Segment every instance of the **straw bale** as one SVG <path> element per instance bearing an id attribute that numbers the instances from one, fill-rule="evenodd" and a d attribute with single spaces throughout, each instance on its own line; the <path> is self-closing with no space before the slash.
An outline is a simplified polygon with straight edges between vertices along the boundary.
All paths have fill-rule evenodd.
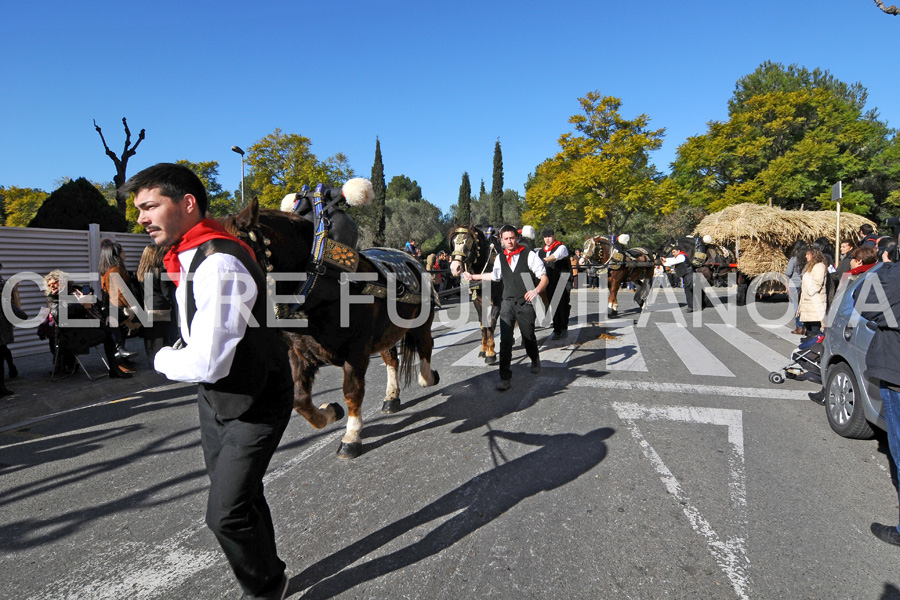
<path id="1" fill-rule="evenodd" d="M 734 246 L 736 239 L 740 239 L 741 254 L 748 241 L 754 240 L 787 250 L 799 239 L 810 243 L 821 237 L 828 239 L 831 243 L 835 243 L 836 211 L 794 211 L 750 203 L 744 203 L 731 206 L 705 217 L 694 230 L 694 235 L 710 235 L 718 242 Z M 842 212 L 840 219 L 841 229 L 840 238 L 858 239 L 858 232 L 861 225 L 867 223 L 874 227 L 875 223 L 868 219 L 852 213 Z"/>
<path id="2" fill-rule="evenodd" d="M 740 247 L 739 270 L 748 276 L 755 277 L 768 272 L 784 273 L 789 259 L 781 248 L 764 241 L 752 239 L 742 239 Z"/>

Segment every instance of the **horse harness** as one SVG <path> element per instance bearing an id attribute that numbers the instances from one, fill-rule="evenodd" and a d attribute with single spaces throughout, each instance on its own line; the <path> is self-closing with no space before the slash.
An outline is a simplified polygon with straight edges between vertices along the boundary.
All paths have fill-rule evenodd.
<path id="1" fill-rule="evenodd" d="M 333 207 L 338 198 L 326 205 L 324 201 L 323 186 L 320 182 L 313 196 L 314 222 L 314 241 L 307 268 L 307 277 L 297 295 L 305 299 L 315 292 L 318 285 L 327 279 L 339 281 L 342 273 L 357 273 L 361 255 L 370 261 L 377 273 L 386 281 L 366 281 L 358 294 L 388 298 L 388 286 L 386 282 L 397 279 L 396 300 L 401 303 L 420 304 L 423 291 L 418 275 L 423 272 L 419 264 L 411 265 L 412 260 L 406 254 L 392 249 L 376 248 L 361 251 L 337 241 L 329 236 L 330 223 L 326 212 Z M 272 272 L 274 268 L 270 261 L 272 253 L 269 248 L 271 241 L 263 235 L 258 225 L 248 231 L 239 231 L 238 235 L 250 245 L 257 257 L 257 261 L 265 272 Z M 301 303 L 290 304 L 274 303 L 275 316 L 280 319 L 306 317 Z M 303 194 L 309 188 L 303 187 Z"/>
<path id="2" fill-rule="evenodd" d="M 481 255 L 481 250 L 470 230 L 464 227 L 458 227 L 453 232 L 452 237 L 452 241 L 454 248 L 451 254 L 451 260 L 455 258 L 461 262 L 464 272 L 470 272 L 469 267 L 480 259 Z M 496 248 L 488 241 L 488 255 L 480 274 L 484 274 L 492 267 L 496 252 Z M 470 286 L 470 295 L 474 301 L 480 292 L 480 285 Z"/>

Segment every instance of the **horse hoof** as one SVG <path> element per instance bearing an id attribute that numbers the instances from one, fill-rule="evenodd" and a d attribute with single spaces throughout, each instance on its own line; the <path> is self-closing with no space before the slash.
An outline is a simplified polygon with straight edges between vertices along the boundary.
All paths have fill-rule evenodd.
<path id="1" fill-rule="evenodd" d="M 497 359 L 496 355 L 492 355 L 490 356 L 486 356 L 484 360 L 485 360 L 485 363 L 490 365 L 496 363 Z"/>
<path id="2" fill-rule="evenodd" d="M 359 457 L 362 450 L 360 442 L 348 443 L 341 442 L 336 455 L 339 459 L 353 459 Z"/>
<path id="3" fill-rule="evenodd" d="M 433 384 L 433 385 L 437 385 L 440 381 L 440 377 L 439 374 L 436 370 L 432 370 Z"/>
<path id="4" fill-rule="evenodd" d="M 330 403 L 330 406 L 333 408 L 335 416 L 335 422 L 342 420 L 345 414 L 343 408 L 340 404 L 336 403 Z"/>
<path id="5" fill-rule="evenodd" d="M 389 414 L 399 412 L 400 408 L 400 398 L 389 398 L 391 399 L 386 399 L 383 403 L 381 410 L 382 413 Z"/>
<path id="6" fill-rule="evenodd" d="M 478 358 L 485 358 L 485 353 L 484 351 L 480 351 L 478 355 Z"/>

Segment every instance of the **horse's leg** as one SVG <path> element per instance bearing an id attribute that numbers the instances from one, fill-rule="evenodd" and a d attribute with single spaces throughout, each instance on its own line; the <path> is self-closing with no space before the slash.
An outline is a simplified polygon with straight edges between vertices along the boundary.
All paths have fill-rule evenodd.
<path id="1" fill-rule="evenodd" d="M 320 429 L 343 418 L 344 414 L 343 408 L 337 403 L 324 404 L 317 409 L 312 403 L 312 388 L 317 370 L 317 366 L 308 364 L 292 347 L 289 353 L 294 385 L 294 410 L 315 428 Z"/>
<path id="2" fill-rule="evenodd" d="M 486 353 L 485 361 L 488 365 L 496 363 L 497 359 L 495 341 L 495 332 L 500 310 L 499 303 L 492 304 L 490 311 L 490 320 L 486 327 L 481 330 L 485 339 Z"/>
<path id="3" fill-rule="evenodd" d="M 412 332 L 417 338 L 418 353 L 420 358 L 420 369 L 418 377 L 418 382 L 421 387 L 429 387 L 437 384 L 440 380 L 438 372 L 431 369 L 431 360 L 434 344 L 434 342 L 431 331 L 431 319 L 422 326 Z"/>
<path id="4" fill-rule="evenodd" d="M 482 322 L 482 314 L 483 302 L 480 296 L 473 298 L 473 303 L 479 324 L 481 325 L 481 349 L 478 355 L 479 358 L 486 358 L 487 354 L 487 340 L 484 325 Z"/>
<path id="5" fill-rule="evenodd" d="M 361 436 L 362 424 L 361 407 L 365 391 L 365 376 L 369 358 L 367 354 L 354 360 L 349 360 L 343 364 L 343 392 L 348 414 L 347 428 L 345 434 L 342 438 L 337 454 L 338 458 L 350 459 L 358 457 L 362 453 Z"/>
<path id="6" fill-rule="evenodd" d="M 381 411 L 383 413 L 393 413 L 398 412 L 400 407 L 399 364 L 399 360 L 396 346 L 393 346 L 388 350 L 381 352 L 381 356 L 386 366 L 387 372 L 387 385 L 386 394 Z"/>
<path id="7" fill-rule="evenodd" d="M 615 275 L 610 275 L 608 280 L 609 284 L 609 298 L 608 303 L 609 315 L 614 317 L 618 315 L 617 308 L 618 308 L 617 295 L 621 282 L 617 272 Z"/>

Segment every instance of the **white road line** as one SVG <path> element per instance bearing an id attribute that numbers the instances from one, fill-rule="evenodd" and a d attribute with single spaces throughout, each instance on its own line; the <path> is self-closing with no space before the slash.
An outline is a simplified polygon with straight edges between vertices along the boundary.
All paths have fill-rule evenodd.
<path id="1" fill-rule="evenodd" d="M 638 381 L 616 380 L 594 377 L 580 376 L 568 385 L 576 387 L 591 387 L 605 389 L 648 391 L 690 394 L 701 394 L 736 397 L 759 398 L 766 398 L 784 400 L 806 400 L 808 395 L 806 391 L 728 386 L 722 386 Z"/>
<path id="2" fill-rule="evenodd" d="M 801 340 L 801 336 L 797 335 L 791 333 L 785 325 L 759 325 L 777 336 L 789 342 L 795 346 L 799 344 Z"/>
<path id="3" fill-rule="evenodd" d="M 558 368 L 562 368 L 566 367 L 569 359 L 577 347 L 583 328 L 591 326 L 588 322 L 573 324 L 568 329 L 568 337 L 562 340 L 552 340 L 552 335 L 544 341 L 544 345 L 540 349 L 540 356 L 542 367 Z"/>
<path id="4" fill-rule="evenodd" d="M 741 411 L 698 407 L 647 407 L 636 404 L 614 402 L 613 407 L 640 446 L 644 455 L 653 465 L 666 489 L 680 504 L 693 529 L 705 538 L 710 553 L 730 582 L 734 591 L 741 599 L 749 599 L 749 561 L 746 548 L 747 512 L 745 467 Z M 730 447 L 728 484 L 731 500 L 729 514 L 742 535 L 732 535 L 722 539 L 692 503 L 690 498 L 656 451 L 646 440 L 635 423 L 636 420 L 665 420 L 727 426 Z"/>
<path id="5" fill-rule="evenodd" d="M 432 352 L 432 356 L 444 349 L 452 346 L 464 340 L 476 332 L 479 332 L 480 328 L 477 322 L 472 322 L 459 326 L 450 332 L 441 335 L 436 338 L 434 348 Z"/>
<path id="6" fill-rule="evenodd" d="M 666 323 L 658 322 L 657 325 L 676 355 L 685 365 L 691 374 L 697 375 L 731 377 L 736 376 L 686 328 L 674 323 Z"/>
<path id="7" fill-rule="evenodd" d="M 604 322 L 610 334 L 616 336 L 616 340 L 608 340 L 603 351 L 602 361 L 608 371 L 630 371 L 647 372 L 648 370 L 638 343 L 633 320 L 617 319 Z"/>
<path id="8" fill-rule="evenodd" d="M 761 342 L 742 331 L 730 325 L 707 323 L 707 326 L 732 345 L 769 372 L 781 370 L 789 361 L 789 357 L 776 352 Z"/>

